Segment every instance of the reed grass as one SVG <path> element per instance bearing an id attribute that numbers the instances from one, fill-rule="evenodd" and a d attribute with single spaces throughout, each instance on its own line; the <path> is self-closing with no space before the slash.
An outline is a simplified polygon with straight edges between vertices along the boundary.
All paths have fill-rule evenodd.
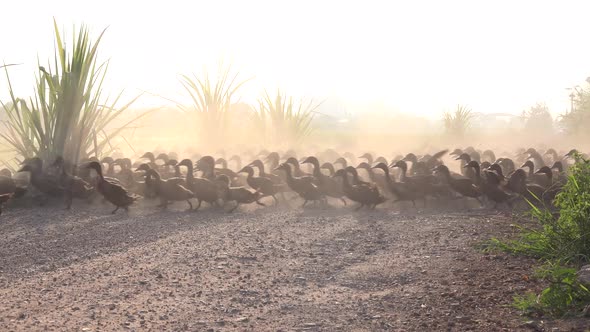
<path id="1" fill-rule="evenodd" d="M 110 103 L 109 98 L 103 98 L 103 85 L 108 67 L 108 61 L 98 64 L 97 59 L 98 47 L 106 29 L 101 32 L 96 41 L 92 42 L 88 30 L 83 24 L 72 37 L 71 48 L 66 48 L 65 35 L 61 34 L 54 19 L 55 44 L 54 60 L 45 67 L 40 65 L 36 77 L 35 94 L 27 100 L 15 96 L 6 65 L 4 68 L 8 83 L 10 102 L 2 105 L 8 119 L 2 123 L 6 131 L 0 135 L 7 145 L 23 158 L 38 156 L 48 162 L 59 155 L 75 163 L 84 158 L 101 154 L 103 150 L 108 149 L 110 140 L 117 135 L 134 121 L 148 113 L 138 115 L 117 128 L 110 130 L 108 126 L 136 101 L 140 96 L 134 98 L 128 103 L 117 109 L 123 91 Z"/>
<path id="2" fill-rule="evenodd" d="M 312 100 L 304 104 L 303 100 L 295 102 L 293 98 L 277 90 L 276 96 L 272 97 L 265 91 L 264 96 L 258 100 L 258 106 L 253 114 L 253 118 L 254 124 L 264 138 L 271 140 L 271 143 L 283 143 L 291 146 L 295 146 L 310 136 L 314 129 L 313 120 L 317 109 L 322 103 L 316 103 Z"/>
<path id="3" fill-rule="evenodd" d="M 242 86 L 252 79 L 239 80 L 239 72 L 232 73 L 231 66 L 224 67 L 222 64 L 218 71 L 217 77 L 213 80 L 207 71 L 201 77 L 194 74 L 192 76 L 182 75 L 181 82 L 190 97 L 192 101 L 192 105 L 188 106 L 177 104 L 179 108 L 185 112 L 195 116 L 198 143 L 201 145 L 211 145 L 213 142 L 216 145 L 227 143 L 228 131 L 231 130 L 231 108 L 233 104 L 238 102 L 236 97 L 238 91 Z"/>

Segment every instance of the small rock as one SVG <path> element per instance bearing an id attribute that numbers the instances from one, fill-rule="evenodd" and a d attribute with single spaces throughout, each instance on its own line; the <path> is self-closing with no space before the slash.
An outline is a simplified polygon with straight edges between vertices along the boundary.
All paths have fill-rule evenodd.
<path id="1" fill-rule="evenodd" d="M 115 304 L 110 304 L 108 307 L 109 310 L 115 310 L 116 307 Z"/>
<path id="2" fill-rule="evenodd" d="M 240 322 L 247 322 L 250 320 L 246 317 L 240 317 L 235 321 Z"/>
<path id="3" fill-rule="evenodd" d="M 583 265 L 577 273 L 577 278 L 579 282 L 586 285 L 590 285 L 590 265 Z"/>

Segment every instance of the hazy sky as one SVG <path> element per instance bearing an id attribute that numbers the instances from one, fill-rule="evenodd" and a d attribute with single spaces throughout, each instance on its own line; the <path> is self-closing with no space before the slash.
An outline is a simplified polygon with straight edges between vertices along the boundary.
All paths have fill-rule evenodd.
<path id="1" fill-rule="evenodd" d="M 590 2 L 586 1 L 262 1 L 110 1 L 79 1 L 10 1 L 3 4 L 0 22 L 0 61 L 25 64 L 9 70 L 18 94 L 30 94 L 38 54 L 44 64 L 53 51 L 52 16 L 71 36 L 72 24 L 87 23 L 95 35 L 108 26 L 101 48 L 100 59 L 111 59 L 107 89 L 113 93 L 123 88 L 132 93 L 145 90 L 176 100 L 183 100 L 183 92 L 178 80 L 179 74 L 203 71 L 203 66 L 214 67 L 220 58 L 242 70 L 243 77 L 256 76 L 243 92 L 245 100 L 253 101 L 263 89 L 283 88 L 291 94 L 341 102 L 352 110 L 380 107 L 434 117 L 459 103 L 471 106 L 475 111 L 516 113 L 538 102 L 547 102 L 554 113 L 562 112 L 569 105 L 566 88 L 583 82 L 590 73 L 590 47 L 587 24 Z M 0 77 L 0 99 L 6 99 L 6 78 Z M 144 103 L 167 103 L 163 99 L 147 98 Z"/>

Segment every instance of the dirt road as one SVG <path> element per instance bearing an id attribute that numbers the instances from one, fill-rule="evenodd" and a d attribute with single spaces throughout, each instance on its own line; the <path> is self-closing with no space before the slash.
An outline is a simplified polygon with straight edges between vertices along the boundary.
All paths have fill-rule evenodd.
<path id="1" fill-rule="evenodd" d="M 510 307 L 513 296 L 529 290 L 539 290 L 544 284 L 528 278 L 533 261 L 495 253 L 482 253 L 475 246 L 491 236 L 509 236 L 513 230 L 507 217 L 482 213 L 460 213 L 411 210 L 403 213 L 390 209 L 353 212 L 349 208 L 290 210 L 271 207 L 229 214 L 207 208 L 197 213 L 184 212 L 182 203 L 165 212 L 146 206 L 136 208 L 129 214 L 108 215 L 110 207 L 76 204 L 71 212 L 57 207 L 7 210 L 0 221 L 0 330 L 101 331 L 468 331 L 536 330 L 563 331 L 582 329 L 580 321 L 530 321 Z"/>

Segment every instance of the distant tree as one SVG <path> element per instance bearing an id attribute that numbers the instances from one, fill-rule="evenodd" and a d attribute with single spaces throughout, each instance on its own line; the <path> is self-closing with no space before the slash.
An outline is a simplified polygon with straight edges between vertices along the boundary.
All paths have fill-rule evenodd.
<path id="1" fill-rule="evenodd" d="M 587 128 L 590 126 L 590 77 L 588 77 L 584 86 L 578 87 L 572 91 L 573 103 L 573 107 L 570 111 L 560 115 L 559 124 L 562 129 L 567 133 L 571 135 L 575 135 L 588 134 L 589 132 Z"/>
<path id="2" fill-rule="evenodd" d="M 454 112 L 447 111 L 443 113 L 443 118 L 445 130 L 446 134 L 452 137 L 456 138 L 460 138 L 464 137 L 467 132 L 471 127 L 474 115 L 472 111 L 469 107 L 462 105 L 457 105 L 457 106 Z"/>
<path id="3" fill-rule="evenodd" d="M 527 110 L 523 111 L 522 116 L 524 120 L 524 128 L 526 132 L 533 133 L 544 133 L 549 132 L 553 130 L 553 119 L 550 113 L 549 109 L 545 103 L 538 103 Z"/>

